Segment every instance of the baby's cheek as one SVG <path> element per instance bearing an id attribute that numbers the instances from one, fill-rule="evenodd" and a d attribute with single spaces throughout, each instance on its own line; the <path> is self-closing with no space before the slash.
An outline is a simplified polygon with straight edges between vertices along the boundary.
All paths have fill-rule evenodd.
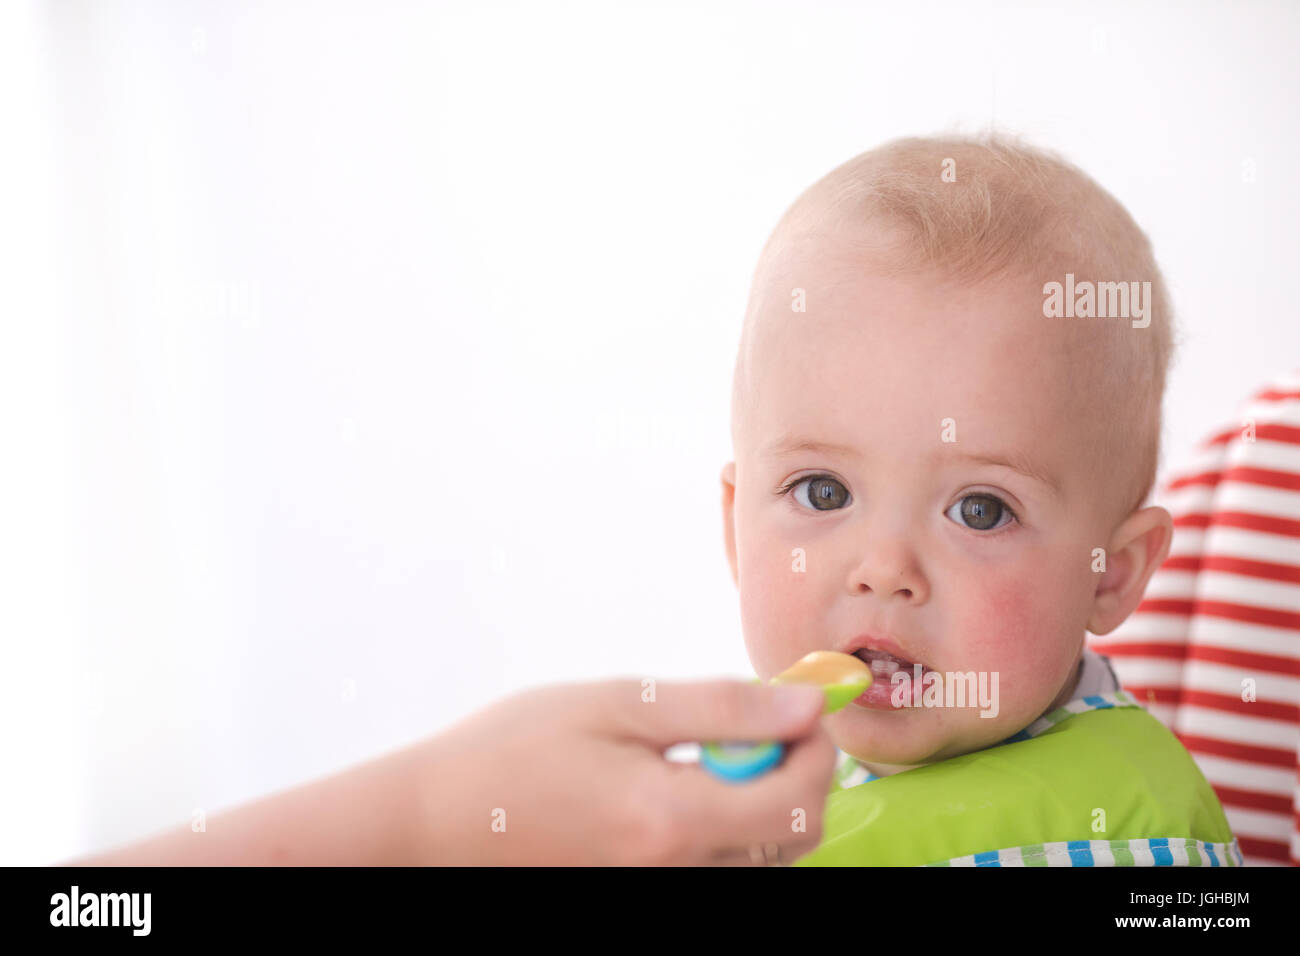
<path id="1" fill-rule="evenodd" d="M 1068 662 L 1069 647 L 1063 636 L 1062 603 L 1052 601 L 1053 588 L 1040 579 L 1018 574 L 1007 574 L 983 581 L 981 611 L 976 617 L 981 623 L 972 633 L 969 647 L 971 660 L 979 662 L 982 668 L 998 672 L 1000 693 L 1012 703 L 1022 700 L 1031 709 L 1045 693 L 1048 703 L 1058 690 L 1052 684 Z"/>
<path id="2" fill-rule="evenodd" d="M 760 676 L 769 677 L 788 666 L 805 652 L 804 648 L 817 644 L 810 636 L 820 619 L 812 580 L 806 571 L 799 570 L 798 557 L 776 549 L 751 552 L 747 566 L 743 568 L 740 590 L 744 638 L 751 664 Z"/>

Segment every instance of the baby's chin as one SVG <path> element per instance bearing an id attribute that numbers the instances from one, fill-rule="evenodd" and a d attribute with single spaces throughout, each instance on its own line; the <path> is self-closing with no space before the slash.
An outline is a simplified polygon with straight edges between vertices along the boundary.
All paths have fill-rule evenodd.
<path id="1" fill-rule="evenodd" d="M 909 709 L 892 713 L 867 710 L 851 706 L 827 719 L 826 730 L 837 747 L 858 761 L 875 764 L 912 767 L 947 759 L 996 745 L 1017 732 L 1025 724 L 994 718 L 980 718 L 977 710 L 960 719 L 951 711 L 941 714 L 939 709 Z"/>

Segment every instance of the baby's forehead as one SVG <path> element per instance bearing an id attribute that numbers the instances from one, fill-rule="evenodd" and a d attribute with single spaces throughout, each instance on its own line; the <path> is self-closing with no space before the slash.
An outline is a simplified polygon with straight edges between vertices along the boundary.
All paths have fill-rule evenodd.
<path id="1" fill-rule="evenodd" d="M 937 270 L 886 271 L 845 258 L 814 256 L 771 276 L 761 303 L 746 320 L 754 356 L 770 362 L 811 361 L 814 356 L 834 366 L 857 360 L 865 370 L 886 371 L 905 363 L 938 362 L 933 371 L 955 376 L 985 376 L 1003 367 L 1034 374 L 1056 369 L 1044 382 L 1041 374 L 1018 375 L 1026 388 L 1048 391 L 1055 380 L 1077 385 L 1079 368 L 1095 366 L 1094 356 L 1118 343 L 1079 324 L 1068 325 L 1043 319 L 1042 279 L 1019 270 L 965 282 Z"/>
<path id="2" fill-rule="evenodd" d="M 1109 490 L 1097 482 L 1099 455 L 1113 466 L 1128 462 L 1140 449 L 1110 440 L 1134 411 L 1125 407 L 1116 380 L 1117 332 L 1051 322 L 1042 316 L 1042 294 L 1024 275 L 999 275 L 974 284 L 955 283 L 935 275 L 889 275 L 832 268 L 810 273 L 802 312 L 794 295 L 784 309 L 769 307 L 753 331 L 756 393 L 751 399 L 762 434 L 754 444 L 771 446 L 789 436 L 871 446 L 872 456 L 919 462 L 946 437 L 971 449 L 1038 462 L 1041 469 L 1066 477 L 1072 472 L 1086 472 L 1093 495 Z M 1112 467 L 1105 474 L 1125 473 L 1124 467 Z"/>

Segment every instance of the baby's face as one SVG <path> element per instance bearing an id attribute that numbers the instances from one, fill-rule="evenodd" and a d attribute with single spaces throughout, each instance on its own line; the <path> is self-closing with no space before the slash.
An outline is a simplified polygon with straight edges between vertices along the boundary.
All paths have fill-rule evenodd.
<path id="1" fill-rule="evenodd" d="M 864 634 L 893 643 L 894 654 L 938 672 L 997 673 L 997 716 L 983 717 L 981 705 L 871 709 L 856 702 L 825 721 L 838 747 L 863 761 L 913 766 L 996 744 L 1068 697 L 1098 583 L 1092 550 L 1107 545 L 1106 468 L 1096 468 L 1095 407 L 1081 390 L 1077 349 L 1087 345 L 1076 331 L 1056 332 L 1043 315 L 1041 285 L 1029 280 L 940 287 L 937 280 L 879 277 L 828 262 L 812 263 L 779 283 L 806 288 L 806 312 L 791 311 L 791 288 L 774 287 L 753 354 L 753 408 L 737 437 L 735 470 L 724 469 L 724 493 L 748 654 L 757 673 L 765 680 L 813 650 L 850 650 Z"/>

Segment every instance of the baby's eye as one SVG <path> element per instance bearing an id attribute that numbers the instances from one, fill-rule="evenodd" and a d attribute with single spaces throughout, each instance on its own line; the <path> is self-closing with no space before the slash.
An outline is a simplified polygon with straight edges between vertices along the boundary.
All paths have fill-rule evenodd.
<path id="1" fill-rule="evenodd" d="M 793 492 L 795 500 L 809 508 L 821 511 L 842 509 L 851 500 L 847 491 L 842 484 L 835 479 L 825 475 L 816 475 L 801 479 L 786 488 L 787 492 Z"/>
<path id="2" fill-rule="evenodd" d="M 954 521 L 974 530 L 991 530 L 1010 522 L 1014 515 L 1010 508 L 997 497 L 986 494 L 972 494 L 964 497 L 954 504 L 946 514 Z M 1007 518 L 1007 522 L 1000 522 L 1003 517 Z M 958 512 L 957 516 L 952 515 L 954 511 Z"/>

